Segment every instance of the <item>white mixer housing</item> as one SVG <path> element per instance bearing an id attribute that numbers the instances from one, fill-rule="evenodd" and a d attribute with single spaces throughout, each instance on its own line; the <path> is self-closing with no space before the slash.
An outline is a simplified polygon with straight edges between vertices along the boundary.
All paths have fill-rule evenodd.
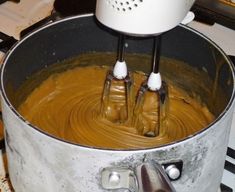
<path id="1" fill-rule="evenodd" d="M 177 26 L 184 18 L 187 14 L 193 4 L 195 0 L 97 0 L 96 9 L 96 16 L 99 21 L 106 26 L 120 32 L 128 34 L 137 36 L 141 36 L 154 35 L 162 33 L 171 29 Z"/>

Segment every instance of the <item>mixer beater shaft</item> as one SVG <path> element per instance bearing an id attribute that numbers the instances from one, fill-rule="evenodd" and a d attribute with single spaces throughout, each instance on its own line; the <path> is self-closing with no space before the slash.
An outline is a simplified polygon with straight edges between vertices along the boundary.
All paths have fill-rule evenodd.
<path id="1" fill-rule="evenodd" d="M 153 137 L 157 136 L 164 131 L 164 127 L 167 125 L 165 120 L 167 115 L 168 109 L 168 89 L 166 83 L 162 81 L 161 76 L 159 72 L 159 67 L 161 51 L 161 36 L 157 36 L 154 40 L 154 45 L 152 61 L 152 71 L 147 81 L 142 84 L 140 88 L 137 96 L 135 110 L 134 108 L 133 126 L 136 127 L 140 135 L 144 135 L 146 136 Z"/>
<path id="2" fill-rule="evenodd" d="M 105 82 L 101 104 L 101 117 L 106 119 L 114 123 L 125 124 L 123 123 L 128 123 L 132 116 L 133 109 L 132 104 L 133 97 L 132 96 L 132 81 L 131 74 L 128 72 L 126 63 L 124 59 L 125 45 L 125 36 L 121 33 L 119 37 L 118 50 L 118 58 L 116 63 L 114 66 L 113 70 L 108 71 Z"/>

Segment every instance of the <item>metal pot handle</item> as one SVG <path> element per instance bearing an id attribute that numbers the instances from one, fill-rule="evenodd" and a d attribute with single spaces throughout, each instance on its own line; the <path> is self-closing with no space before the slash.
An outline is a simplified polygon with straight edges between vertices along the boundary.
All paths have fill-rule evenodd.
<path id="1" fill-rule="evenodd" d="M 136 167 L 132 170 L 127 168 L 115 167 L 111 167 L 103 169 L 101 173 L 101 184 L 104 189 L 110 190 L 114 190 L 127 189 L 132 192 L 176 192 L 176 191 L 171 182 L 169 178 L 170 176 L 174 180 L 178 179 L 180 175 L 180 170 L 173 164 L 168 165 L 166 168 L 156 162 L 152 160 L 149 160 L 142 163 Z"/>
<path id="2" fill-rule="evenodd" d="M 176 192 L 176 191 L 167 175 L 161 165 L 153 161 L 151 161 L 143 163 L 137 167 L 136 168 L 135 172 L 138 183 L 138 191 L 141 192 Z"/>

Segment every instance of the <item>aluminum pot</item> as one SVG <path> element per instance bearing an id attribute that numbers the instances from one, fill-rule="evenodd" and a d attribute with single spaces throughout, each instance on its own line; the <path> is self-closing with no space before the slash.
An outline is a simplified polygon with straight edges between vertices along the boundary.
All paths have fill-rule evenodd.
<path id="1" fill-rule="evenodd" d="M 143 191 L 148 192 L 157 191 L 157 188 L 145 183 L 154 183 L 150 177 L 159 177 L 153 169 L 159 169 L 161 178 L 171 179 L 171 183 L 177 192 L 215 192 L 219 187 L 222 175 L 234 105 L 234 67 L 223 51 L 210 40 L 194 30 L 184 26 L 179 26 L 163 35 L 163 45 L 162 52 L 163 56 L 180 60 L 197 69 L 206 72 L 213 81 L 213 85 L 208 85 L 209 93 L 202 98 L 216 117 L 215 121 L 200 131 L 182 140 L 159 147 L 139 150 L 113 150 L 82 146 L 61 140 L 45 133 L 25 120 L 17 111 L 17 97 L 15 93 L 28 76 L 54 63 L 82 53 L 97 51 L 116 51 L 117 34 L 101 26 L 95 19 L 93 15 L 82 15 L 61 20 L 43 27 L 27 36 L 17 43 L 9 52 L 6 57 L 1 70 L 2 107 L 5 130 L 5 141 L 11 182 L 16 192 L 67 191 L 71 192 L 112 191 Z M 127 52 L 134 53 L 151 53 L 152 41 L 148 38 L 135 40 L 129 37 Z M 161 175 L 161 171 L 168 174 L 168 178 Z M 220 93 L 216 87 L 220 87 L 222 91 L 222 97 Z M 180 78 L 183 74 L 174 78 Z M 165 192 L 171 190 L 165 188 Z"/>

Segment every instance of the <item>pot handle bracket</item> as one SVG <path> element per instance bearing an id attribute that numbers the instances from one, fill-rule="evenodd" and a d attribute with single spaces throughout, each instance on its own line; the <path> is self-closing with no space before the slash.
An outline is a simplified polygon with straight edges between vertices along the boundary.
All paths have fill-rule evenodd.
<path id="1" fill-rule="evenodd" d="M 113 191 L 122 189 L 126 192 L 126 191 L 133 192 L 154 192 L 158 191 L 165 192 L 177 192 L 171 182 L 179 179 L 181 175 L 183 165 L 183 161 L 178 161 L 173 163 L 169 163 L 160 165 L 160 164 L 152 160 L 149 160 L 144 162 L 139 165 L 133 170 L 127 168 L 113 167 L 106 168 L 102 170 L 101 175 L 101 184 L 104 189 Z"/>

